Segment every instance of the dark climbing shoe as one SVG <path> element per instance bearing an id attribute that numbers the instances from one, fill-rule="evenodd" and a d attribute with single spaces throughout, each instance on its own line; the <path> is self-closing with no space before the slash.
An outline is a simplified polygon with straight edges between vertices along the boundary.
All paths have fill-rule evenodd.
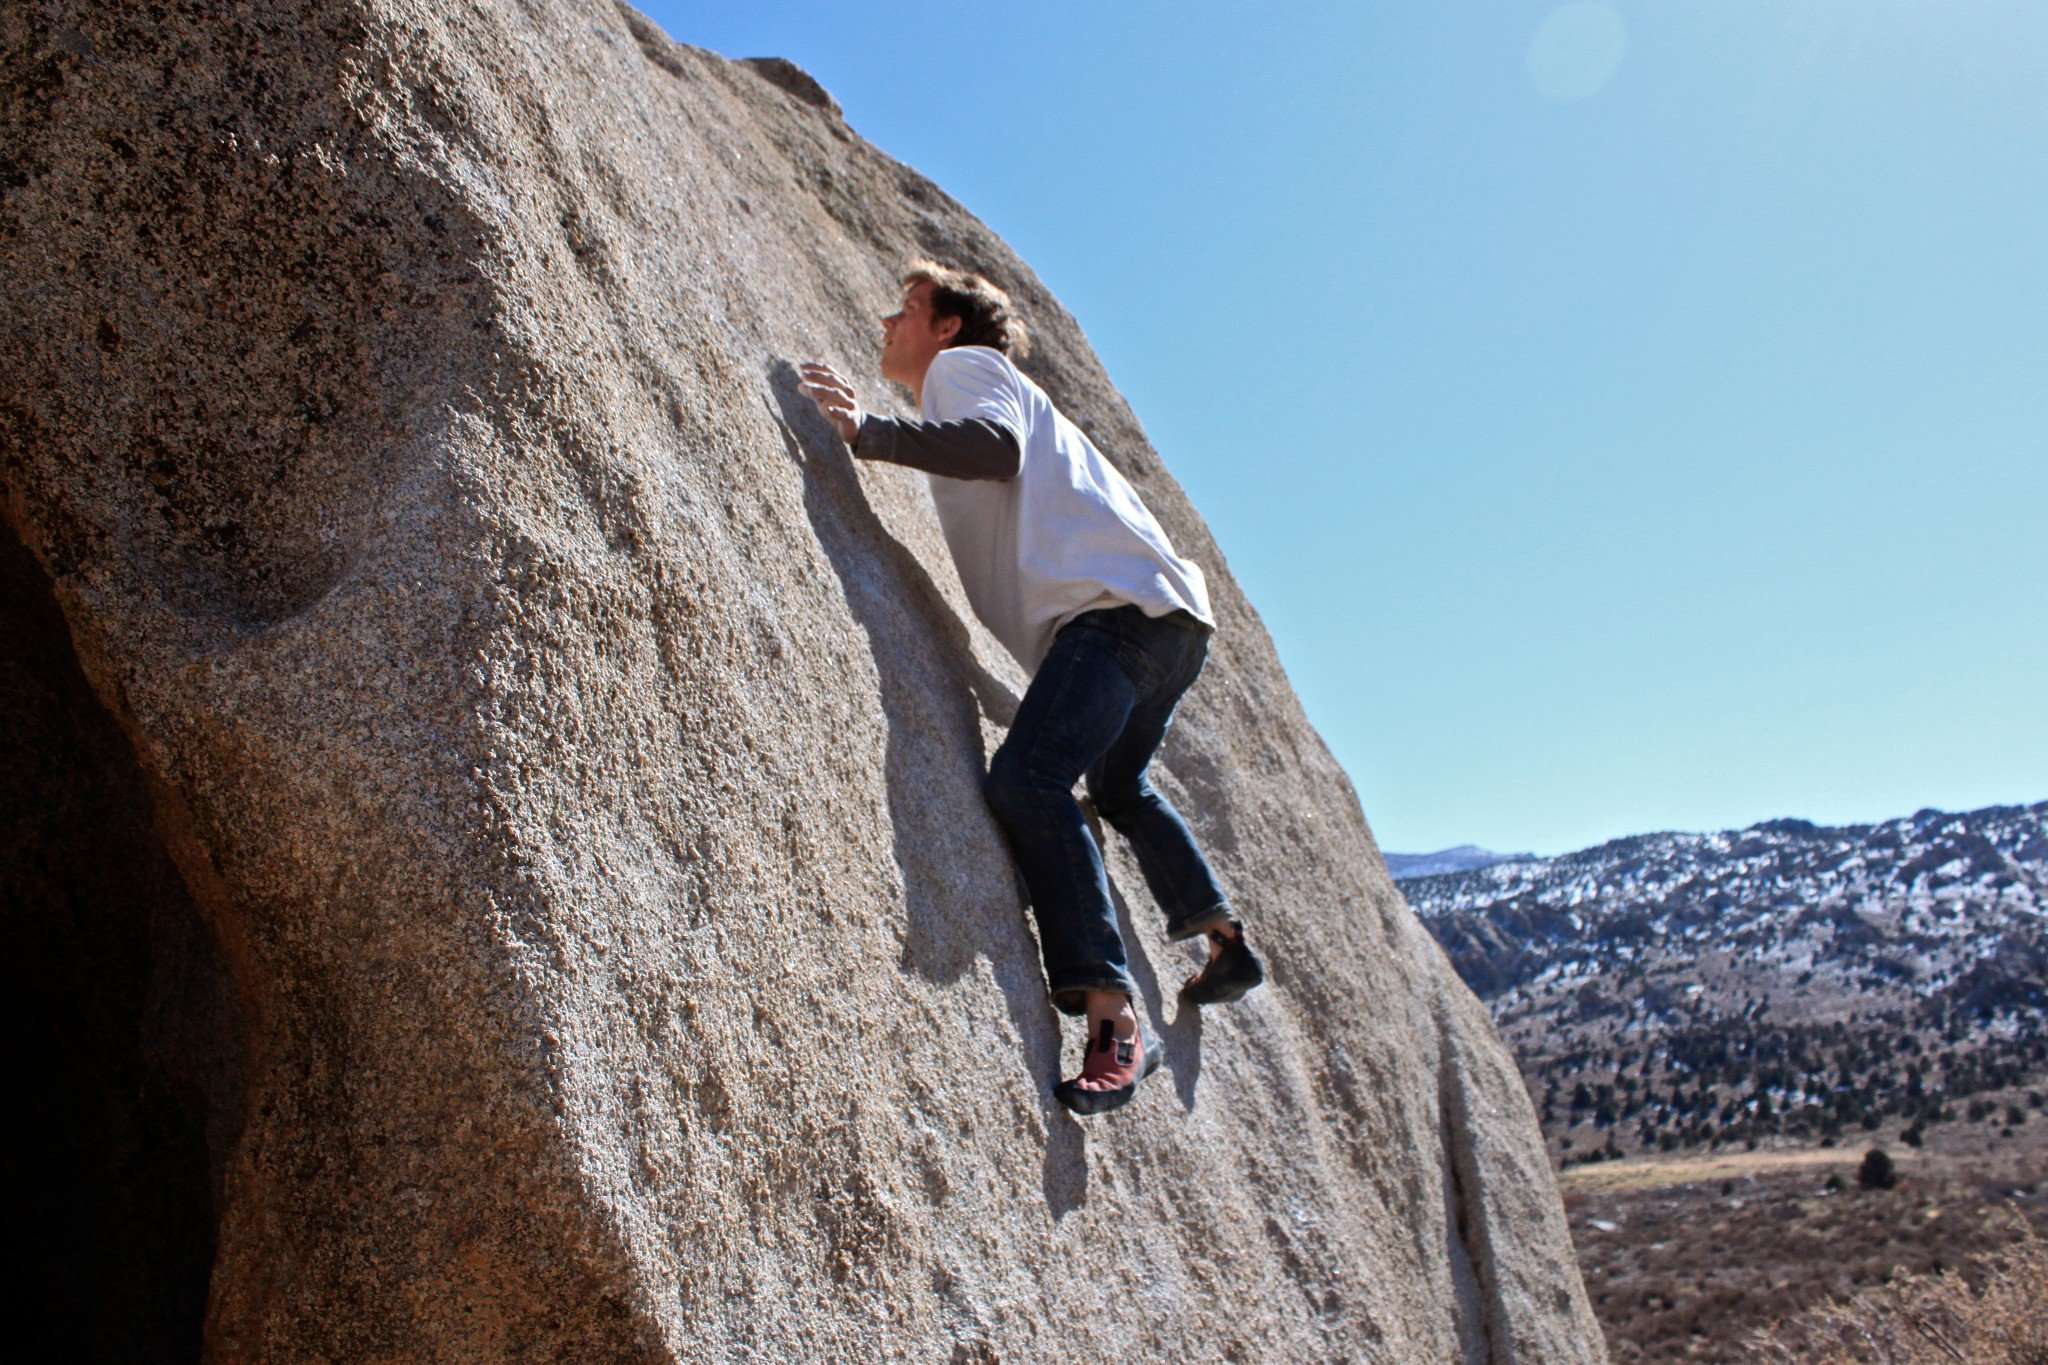
<path id="1" fill-rule="evenodd" d="M 1249 947 L 1241 924 L 1235 936 L 1225 939 L 1213 932 L 1209 936 L 1221 942 L 1221 952 L 1182 987 L 1182 998 L 1198 1005 L 1220 1004 L 1238 1000 L 1265 980 L 1265 970 L 1256 955 Z"/>
<path id="2" fill-rule="evenodd" d="M 1141 1024 L 1131 1039 L 1118 1040 L 1114 1035 L 1114 1021 L 1104 1019 L 1089 1046 L 1081 1076 L 1058 1083 L 1054 1095 L 1063 1106 L 1077 1115 L 1090 1116 L 1121 1108 L 1133 1098 L 1138 1084 L 1157 1069 L 1162 1055 L 1158 1043 Z"/>

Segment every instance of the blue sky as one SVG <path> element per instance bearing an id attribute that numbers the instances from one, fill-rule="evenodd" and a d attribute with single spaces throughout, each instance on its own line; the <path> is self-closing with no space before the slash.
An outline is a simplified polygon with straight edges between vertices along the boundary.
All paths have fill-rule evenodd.
<path id="1" fill-rule="evenodd" d="M 1383 847 L 1414 852 L 1462 842 L 1549 854 L 1648 829 L 1722 829 L 1784 814 L 1837 823 L 2048 797 L 2048 532 L 2048 7 L 2037 0 L 1656 0 L 1652 3 L 1321 4 L 1097 3 L 645 5 L 675 38 L 731 56 L 785 55 L 819 78 L 868 140 L 932 177 L 1006 239 L 1075 314 L 1262 613 L 1312 720 L 1350 773 Z"/>

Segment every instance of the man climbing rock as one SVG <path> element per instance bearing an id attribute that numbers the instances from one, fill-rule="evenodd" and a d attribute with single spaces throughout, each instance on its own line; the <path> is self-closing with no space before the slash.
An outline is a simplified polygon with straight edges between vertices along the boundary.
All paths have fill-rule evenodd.
<path id="1" fill-rule="evenodd" d="M 1263 970 L 1184 820 L 1144 775 L 1182 696 L 1201 671 L 1214 625 L 1202 572 L 1177 554 L 1132 487 L 1009 357 L 1023 354 L 1026 334 L 1006 295 L 986 279 L 922 260 L 905 273 L 900 308 L 882 320 L 881 374 L 913 392 L 924 420 L 897 420 L 864 412 L 849 382 L 822 363 L 803 366 L 803 389 L 857 456 L 924 470 L 964 589 L 979 618 L 1032 676 L 1009 734 L 991 761 L 984 790 L 1024 876 L 1037 922 L 1054 1007 L 1088 1019 L 1084 1068 L 1055 1091 L 1076 1114 L 1097 1114 L 1121 1107 L 1159 1063 L 1158 1043 L 1141 1026 L 1102 857 L 1072 790 L 1082 778 L 1099 815 L 1129 840 L 1173 940 L 1208 935 L 1210 960 L 1182 989 L 1198 1005 L 1236 1000 L 1263 980 Z"/>

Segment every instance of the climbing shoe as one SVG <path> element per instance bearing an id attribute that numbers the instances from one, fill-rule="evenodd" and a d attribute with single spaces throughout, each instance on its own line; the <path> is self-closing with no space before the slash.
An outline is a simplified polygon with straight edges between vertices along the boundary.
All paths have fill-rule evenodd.
<path id="1" fill-rule="evenodd" d="M 1182 989 L 1182 998 L 1198 1005 L 1220 1004 L 1238 1000 L 1265 980 L 1265 971 L 1258 958 L 1249 947 L 1242 926 L 1232 922 L 1237 931 L 1234 936 L 1225 937 L 1219 931 L 1211 930 L 1209 937 L 1221 946 L 1220 954 L 1211 959 L 1197 975 L 1189 979 Z"/>
<path id="2" fill-rule="evenodd" d="M 1084 1117 L 1116 1110 L 1131 1101 L 1139 1082 L 1153 1073 L 1160 1063 L 1161 1053 L 1157 1040 L 1141 1025 L 1130 1039 L 1116 1039 L 1113 1019 L 1100 1022 L 1097 1033 L 1091 1038 L 1081 1075 L 1056 1085 L 1054 1095 L 1067 1110 Z"/>

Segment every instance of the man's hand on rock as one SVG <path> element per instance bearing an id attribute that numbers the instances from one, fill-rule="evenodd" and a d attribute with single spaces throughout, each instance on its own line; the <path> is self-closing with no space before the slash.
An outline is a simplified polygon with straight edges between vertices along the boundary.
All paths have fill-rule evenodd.
<path id="1" fill-rule="evenodd" d="M 806 362 L 800 368 L 802 379 L 800 390 L 810 398 L 846 444 L 850 447 L 856 442 L 864 415 L 850 384 L 827 365 L 816 362 Z"/>

